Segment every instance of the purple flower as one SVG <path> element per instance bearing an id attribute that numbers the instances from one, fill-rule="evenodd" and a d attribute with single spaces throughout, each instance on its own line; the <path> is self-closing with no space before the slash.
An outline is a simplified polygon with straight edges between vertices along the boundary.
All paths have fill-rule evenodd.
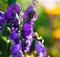
<path id="1" fill-rule="evenodd" d="M 12 40 L 16 43 L 19 43 L 19 39 L 20 37 L 18 33 L 15 32 L 17 31 L 13 31 L 12 33 L 11 31 L 9 38 L 10 36 L 10 40 Z"/>
<path id="2" fill-rule="evenodd" d="M 46 50 L 44 46 L 40 41 L 36 41 L 35 46 L 36 53 L 38 54 L 38 57 L 45 57 L 46 55 Z"/>
<path id="3" fill-rule="evenodd" d="M 16 44 L 13 45 L 10 51 L 11 51 L 12 57 L 24 57 L 23 54 L 21 45 L 21 41 L 20 43 Z"/>
<path id="4" fill-rule="evenodd" d="M 21 51 L 19 52 L 14 55 L 11 56 L 13 57 L 24 57 L 23 52 Z"/>
<path id="5" fill-rule="evenodd" d="M 16 30 L 18 33 L 19 30 L 20 20 L 17 14 L 16 13 L 16 18 L 17 19 L 13 20 L 12 24 L 10 21 L 10 25 L 11 31 Z"/>
<path id="6" fill-rule="evenodd" d="M 15 18 L 16 20 L 16 15 L 19 15 L 15 12 L 13 11 L 15 10 L 9 9 L 11 10 L 7 10 L 7 12 L 5 14 L 5 18 L 9 24 L 9 22 L 14 22 Z"/>
<path id="7" fill-rule="evenodd" d="M 6 13 L 10 12 L 13 16 L 16 12 L 19 16 L 20 11 L 20 7 L 18 3 L 13 3 L 15 4 L 11 4 L 8 8 Z"/>
<path id="8" fill-rule="evenodd" d="M 20 20 L 18 15 L 20 12 L 20 6 L 16 3 L 15 3 L 10 6 L 9 7 L 5 14 L 5 18 L 9 25 L 11 29 L 11 31 L 16 30 L 17 28 L 17 32 L 19 30 L 19 26 L 20 22 L 19 24 Z"/>
<path id="9" fill-rule="evenodd" d="M 12 3 L 12 10 L 15 11 L 19 16 L 20 12 L 20 5 L 18 3 L 14 3 L 13 5 Z"/>
<path id="10" fill-rule="evenodd" d="M 23 47 L 22 47 L 25 52 L 29 52 L 30 51 L 30 47 L 32 43 L 33 39 L 33 28 L 30 22 L 26 22 L 23 24 L 22 31 L 22 36 L 24 39 L 23 43 L 22 44 Z"/>
<path id="11" fill-rule="evenodd" d="M 0 11 L 0 31 L 3 29 L 5 17 L 4 19 L 4 13 Z"/>
<path id="12" fill-rule="evenodd" d="M 38 13 L 37 15 L 36 11 L 32 5 L 30 5 L 24 13 L 23 18 L 24 20 L 28 19 L 26 20 L 34 19 L 34 20 L 38 17 Z"/>
<path id="13" fill-rule="evenodd" d="M 23 25 L 22 29 L 22 33 L 23 35 L 22 36 L 26 37 L 27 36 L 31 33 L 32 27 L 30 23 L 29 22 L 25 22 Z"/>
<path id="14" fill-rule="evenodd" d="M 9 25 L 11 29 L 11 31 L 15 30 L 16 28 L 18 32 L 19 28 L 20 21 L 19 17 L 17 13 L 11 10 L 12 11 L 7 10 L 7 12 L 5 14 L 5 18 Z"/>
<path id="15" fill-rule="evenodd" d="M 37 13 L 35 11 L 33 7 L 34 6 L 29 6 L 25 12 L 23 16 L 24 22 L 22 29 L 22 35 L 24 39 L 22 46 L 23 46 L 23 50 L 26 52 L 30 52 L 30 48 L 33 40 L 33 32 L 34 20 L 36 16 Z"/>
<path id="16" fill-rule="evenodd" d="M 22 47 L 25 52 L 30 52 L 30 48 L 33 40 L 33 37 L 32 32 L 28 37 L 27 35 L 25 39 L 24 37 L 24 40 L 22 44 Z"/>
<path id="17" fill-rule="evenodd" d="M 11 53 L 13 54 L 17 54 L 15 53 L 19 52 L 20 48 L 21 48 L 20 44 L 14 44 L 11 49 Z"/>

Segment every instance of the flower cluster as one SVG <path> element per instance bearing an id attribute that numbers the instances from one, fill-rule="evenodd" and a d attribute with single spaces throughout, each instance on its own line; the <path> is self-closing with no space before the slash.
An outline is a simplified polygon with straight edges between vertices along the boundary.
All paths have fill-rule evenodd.
<path id="1" fill-rule="evenodd" d="M 13 44 L 10 50 L 12 55 L 12 57 L 24 57 L 23 51 L 27 53 L 31 52 L 30 51 L 31 45 L 34 39 L 37 40 L 35 42 L 35 50 L 37 55 L 38 53 L 38 57 L 45 57 L 46 55 L 46 50 L 44 46 L 41 42 L 38 36 L 35 36 L 34 33 L 33 29 L 34 27 L 34 23 L 36 20 L 38 16 L 38 14 L 37 14 L 35 9 L 33 5 L 31 4 L 24 13 L 23 16 L 23 22 L 22 31 L 22 35 L 21 36 L 23 37 L 23 41 L 21 43 L 20 36 L 20 32 L 19 34 L 20 30 L 19 28 L 20 24 L 20 20 L 19 16 L 20 12 L 20 7 L 18 3 L 13 3 L 15 4 L 11 4 L 8 8 L 6 12 L 7 13 L 0 12 L 0 31 L 3 29 L 4 25 L 4 24 L 5 19 L 8 24 L 9 24 L 10 32 L 9 38 L 13 43 Z M 36 38 L 37 39 L 35 39 L 35 38 Z"/>
<path id="2" fill-rule="evenodd" d="M 11 31 L 15 30 L 18 31 L 19 30 L 19 26 L 20 22 L 19 24 L 20 20 L 18 16 L 20 12 L 20 7 L 17 3 L 13 3 L 15 4 L 10 5 L 7 10 L 5 14 L 5 18 L 9 25 L 11 29 Z"/>
<path id="3" fill-rule="evenodd" d="M 9 37 L 11 41 L 12 40 L 14 43 L 12 47 L 11 46 L 11 51 L 12 57 L 23 57 L 23 54 L 20 40 L 19 38 L 20 38 L 19 32 L 19 28 L 20 22 L 19 24 L 20 21 L 19 16 L 20 10 L 20 6 L 16 3 L 15 3 L 10 6 L 5 14 L 6 21 L 8 22 L 11 32 Z"/>
<path id="4" fill-rule="evenodd" d="M 24 51 L 25 49 L 25 52 L 29 52 L 30 51 L 30 47 L 32 43 L 34 34 L 33 31 L 34 22 L 35 20 L 38 16 L 38 15 L 35 10 L 33 6 L 31 4 L 24 13 L 23 17 L 24 23 L 22 28 L 22 32 L 24 33 L 22 33 L 24 40 L 22 46 Z"/>
<path id="5" fill-rule="evenodd" d="M 4 22 L 6 21 L 7 22 L 9 26 L 8 26 L 10 29 L 10 34 L 9 38 L 12 42 L 13 41 L 14 44 L 13 45 L 11 48 L 11 51 L 12 57 L 24 57 L 22 50 L 22 48 L 21 44 L 19 31 L 20 19 L 19 20 L 20 7 L 18 3 L 13 3 L 15 4 L 11 4 L 8 8 L 6 12 L 7 13 L 0 12 L 0 32 L 2 30 L 4 26 Z"/>

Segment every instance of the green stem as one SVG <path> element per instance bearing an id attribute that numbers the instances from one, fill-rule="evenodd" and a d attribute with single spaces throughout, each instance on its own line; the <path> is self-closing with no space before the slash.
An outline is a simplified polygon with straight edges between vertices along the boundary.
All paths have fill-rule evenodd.
<path id="1" fill-rule="evenodd" d="M 6 46 L 5 57 L 7 57 L 8 49 L 8 43 L 6 43 Z"/>

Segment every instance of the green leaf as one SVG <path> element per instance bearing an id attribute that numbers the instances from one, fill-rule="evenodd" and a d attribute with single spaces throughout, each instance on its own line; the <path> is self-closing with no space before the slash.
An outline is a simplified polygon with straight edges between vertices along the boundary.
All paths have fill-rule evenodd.
<path id="1" fill-rule="evenodd" d="M 6 36 L 2 37 L 2 39 L 7 43 L 11 42 L 10 41 L 9 38 L 8 40 Z"/>

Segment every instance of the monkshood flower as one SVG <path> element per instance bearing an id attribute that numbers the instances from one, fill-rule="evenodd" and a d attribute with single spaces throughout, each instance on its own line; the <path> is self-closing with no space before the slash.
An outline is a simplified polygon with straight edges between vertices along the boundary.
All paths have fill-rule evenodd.
<path id="1" fill-rule="evenodd" d="M 33 39 L 33 26 L 32 28 L 31 23 L 27 22 L 26 21 L 23 25 L 22 30 L 22 36 L 24 39 L 23 44 L 22 42 L 22 47 L 25 52 L 29 52 L 30 51 L 30 47 L 32 43 Z"/>
<path id="2" fill-rule="evenodd" d="M 34 9 L 33 5 L 30 5 L 24 13 L 23 17 L 24 23 L 22 29 L 23 34 L 25 34 L 22 36 L 26 36 L 30 34 L 31 32 L 31 28 L 33 28 L 34 21 L 37 19 L 38 15 L 36 12 L 35 7 Z M 33 32 L 33 29 L 32 30 Z"/>
<path id="3" fill-rule="evenodd" d="M 19 16 L 20 11 L 20 7 L 18 3 L 13 3 L 15 4 L 10 5 L 7 10 L 5 14 L 5 19 L 9 22 L 14 22 L 11 20 L 16 19 L 16 12 Z"/>
<path id="4" fill-rule="evenodd" d="M 24 57 L 22 50 L 21 42 L 17 43 L 19 44 L 14 44 L 11 48 L 10 50 L 12 55 L 12 57 Z"/>
<path id="5" fill-rule="evenodd" d="M 23 24 L 22 31 L 22 36 L 25 37 L 29 35 L 31 33 L 32 27 L 30 23 L 31 22 L 26 22 Z"/>
<path id="6" fill-rule="evenodd" d="M 11 20 L 14 21 L 9 23 L 10 25 L 11 31 L 16 30 L 18 33 L 19 30 L 20 20 L 18 15 L 16 13 L 16 17 L 15 20 Z"/>
<path id="7" fill-rule="evenodd" d="M 11 4 L 8 8 L 6 13 L 9 13 L 10 12 L 13 16 L 16 12 L 19 16 L 20 12 L 20 5 L 17 3 L 13 3 L 15 4 Z"/>
<path id="8" fill-rule="evenodd" d="M 4 17 L 4 13 L 0 11 L 0 32 L 2 30 L 4 26 L 4 22 L 5 18 Z"/>
<path id="9" fill-rule="evenodd" d="M 13 13 L 13 10 L 12 12 L 8 11 L 5 13 L 5 19 L 6 19 L 8 23 L 10 28 L 11 28 L 11 30 L 12 32 L 15 28 L 18 32 L 19 28 L 20 20 L 18 14 L 17 13 Z"/>
<path id="10" fill-rule="evenodd" d="M 37 40 L 35 43 L 35 48 L 36 52 L 38 55 L 38 57 L 46 57 L 46 50 L 44 46 L 41 42 Z"/>
<path id="11" fill-rule="evenodd" d="M 22 44 L 22 49 L 23 47 L 24 52 L 30 52 L 30 48 L 33 40 L 33 32 L 31 32 L 30 35 L 26 36 L 26 38 L 24 38 L 24 40 Z"/>
<path id="12" fill-rule="evenodd" d="M 20 36 L 17 32 L 16 34 L 16 31 L 12 31 L 14 32 L 11 32 L 9 37 L 10 39 L 11 40 L 15 42 L 15 43 L 19 43 L 19 40 Z"/>
<path id="13" fill-rule="evenodd" d="M 30 5 L 24 13 L 23 17 L 24 21 L 29 20 L 30 21 L 32 19 L 34 21 L 37 19 L 38 15 L 36 12 L 35 7 L 34 9 L 33 5 Z"/>
<path id="14" fill-rule="evenodd" d="M 10 5 L 7 10 L 5 14 L 5 18 L 9 25 L 11 29 L 11 31 L 16 30 L 17 30 L 18 33 L 19 27 L 20 22 L 19 24 L 20 21 L 19 16 L 18 16 L 20 12 L 20 7 L 18 3 L 13 3 L 15 4 Z"/>
<path id="15" fill-rule="evenodd" d="M 38 15 L 35 10 L 33 6 L 34 5 L 30 5 L 24 13 L 23 17 L 24 23 L 22 29 L 22 35 L 24 39 L 22 46 L 23 46 L 23 50 L 26 52 L 30 52 L 30 47 L 32 43 L 33 39 L 33 31 L 34 21 L 37 19 Z"/>
<path id="16" fill-rule="evenodd" d="M 13 5 L 12 3 L 12 11 L 15 11 L 19 16 L 20 12 L 20 5 L 18 3 L 14 3 Z"/>

